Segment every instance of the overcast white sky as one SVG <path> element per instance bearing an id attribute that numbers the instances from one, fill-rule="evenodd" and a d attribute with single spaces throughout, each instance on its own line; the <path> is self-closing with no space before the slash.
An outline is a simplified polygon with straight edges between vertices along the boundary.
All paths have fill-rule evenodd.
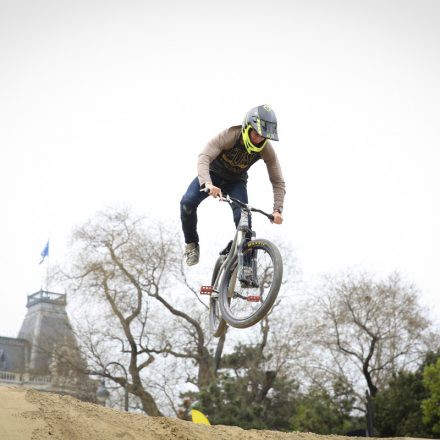
<path id="1" fill-rule="evenodd" d="M 190 180 L 195 177 L 197 154 L 210 138 L 227 126 L 239 124 L 248 108 L 268 102 L 278 114 L 280 142 L 275 145 L 286 179 L 285 223 L 279 228 L 258 220 L 257 230 L 276 241 L 283 237 L 292 243 L 305 278 L 314 280 L 319 274 L 356 267 L 383 274 L 398 270 L 421 289 L 423 302 L 430 307 L 434 318 L 440 315 L 440 198 L 439 151 L 440 141 L 440 1 L 419 0 L 350 0 L 218 1 L 0 0 L 0 276 L 0 336 L 16 336 L 25 313 L 26 296 L 41 288 L 40 253 L 50 235 L 50 261 L 55 262 L 65 257 L 67 240 L 74 226 L 108 205 L 131 205 L 134 210 L 179 225 L 179 201 Z M 211 243 L 223 242 L 234 232 L 229 210 L 210 199 L 200 209 L 202 253 Z M 250 202 L 263 209 L 272 209 L 271 189 L 263 163 L 251 169 L 249 186 Z M 212 265 L 205 256 L 206 271 Z"/>

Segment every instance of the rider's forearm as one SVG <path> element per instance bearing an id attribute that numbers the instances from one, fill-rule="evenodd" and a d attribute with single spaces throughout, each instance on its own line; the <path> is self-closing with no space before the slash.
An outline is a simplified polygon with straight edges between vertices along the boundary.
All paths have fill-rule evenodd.
<path id="1" fill-rule="evenodd" d="M 208 156 L 202 153 L 199 155 L 197 167 L 198 172 L 198 176 L 200 187 L 204 187 L 204 185 L 212 183 L 209 171 L 210 159 Z"/>
<path id="2" fill-rule="evenodd" d="M 281 169 L 281 167 L 273 147 L 268 145 L 263 151 L 262 157 L 265 162 L 270 180 L 272 184 L 273 191 L 274 203 L 273 209 L 276 210 L 282 211 L 283 207 L 285 192 L 285 183 Z"/>
<path id="3" fill-rule="evenodd" d="M 283 210 L 284 199 L 285 195 L 285 185 L 277 186 L 273 184 L 272 183 L 273 187 L 274 200 L 273 209 L 275 211 L 279 211 L 281 214 Z"/>
<path id="4" fill-rule="evenodd" d="M 283 208 L 285 193 L 286 193 L 285 186 L 285 182 L 282 175 L 281 170 L 279 166 L 272 168 L 268 167 L 269 177 L 272 184 L 273 192 L 273 196 L 274 200 L 273 209 L 282 212 Z"/>

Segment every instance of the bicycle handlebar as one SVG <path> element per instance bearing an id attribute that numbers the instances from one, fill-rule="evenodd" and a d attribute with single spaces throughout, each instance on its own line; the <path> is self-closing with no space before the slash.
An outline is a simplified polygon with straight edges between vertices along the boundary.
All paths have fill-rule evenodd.
<path id="1" fill-rule="evenodd" d="M 230 204 L 234 204 L 238 206 L 242 209 L 245 209 L 249 211 L 256 212 L 257 212 L 266 216 L 269 220 L 273 221 L 274 220 L 274 216 L 259 209 L 253 207 L 243 202 L 238 199 L 228 196 L 230 195 L 226 195 L 224 196 L 219 198 L 220 201 L 226 202 Z M 211 191 L 207 188 L 204 188 L 199 191 L 208 193 Z"/>
<path id="2" fill-rule="evenodd" d="M 228 195 L 222 199 L 219 200 L 225 201 L 231 204 L 235 204 L 239 206 L 243 209 L 247 209 L 248 211 L 257 212 L 264 215 L 272 221 L 274 220 L 274 216 L 259 209 L 253 207 L 248 204 L 246 204 L 243 202 Z"/>

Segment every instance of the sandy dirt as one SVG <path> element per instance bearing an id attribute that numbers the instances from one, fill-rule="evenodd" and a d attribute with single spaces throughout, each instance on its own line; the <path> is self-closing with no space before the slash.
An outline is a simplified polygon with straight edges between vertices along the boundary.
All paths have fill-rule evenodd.
<path id="1" fill-rule="evenodd" d="M 45 439 L 58 440 L 167 440 L 312 440 L 342 440 L 348 437 L 332 436 L 328 437 L 307 433 L 283 433 L 272 431 L 245 430 L 235 427 L 199 425 L 173 418 L 158 418 L 135 414 L 130 414 L 79 401 L 71 397 L 57 395 L 18 388 L 0 386 L 0 440 L 41 440 Z"/>

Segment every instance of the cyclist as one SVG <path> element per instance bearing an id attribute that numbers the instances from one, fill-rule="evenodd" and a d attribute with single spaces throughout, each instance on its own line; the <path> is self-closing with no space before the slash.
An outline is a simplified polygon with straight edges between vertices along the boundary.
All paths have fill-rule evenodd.
<path id="1" fill-rule="evenodd" d="M 247 187 L 248 171 L 251 166 L 261 158 L 265 161 L 274 196 L 273 213 L 275 225 L 283 222 L 282 214 L 285 191 L 285 184 L 278 159 L 270 141 L 278 141 L 277 120 L 274 111 L 267 105 L 261 105 L 248 111 L 241 126 L 233 126 L 221 132 L 208 143 L 199 155 L 198 160 L 198 176 L 190 184 L 180 203 L 181 221 L 186 245 L 184 257 L 187 265 L 191 266 L 198 263 L 200 254 L 199 239 L 197 232 L 197 207 L 209 195 L 215 197 L 222 197 L 223 192 L 248 204 Z M 232 206 L 235 225 L 239 223 L 241 211 L 238 207 Z M 209 189 L 209 194 L 199 190 L 204 188 Z"/>

